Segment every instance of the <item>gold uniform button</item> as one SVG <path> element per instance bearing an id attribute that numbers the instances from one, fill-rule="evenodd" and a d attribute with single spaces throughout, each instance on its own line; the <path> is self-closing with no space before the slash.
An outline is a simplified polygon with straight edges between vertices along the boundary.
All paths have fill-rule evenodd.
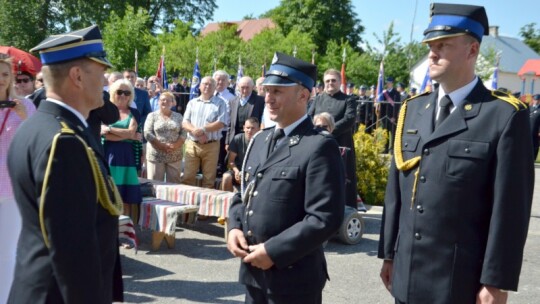
<path id="1" fill-rule="evenodd" d="M 281 174 L 281 176 L 286 176 L 286 172 L 284 171 L 282 171 Z"/>
<path id="2" fill-rule="evenodd" d="M 253 193 L 253 197 L 256 197 L 258 195 L 258 191 L 254 191 Z"/>
<path id="3" fill-rule="evenodd" d="M 252 216 L 254 212 L 252 211 L 254 210 L 251 210 L 248 212 L 248 216 Z"/>
<path id="4" fill-rule="evenodd" d="M 259 179 L 263 177 L 263 174 L 262 173 L 258 173 L 257 176 Z"/>
<path id="5" fill-rule="evenodd" d="M 250 229 L 247 233 L 247 235 L 251 237 L 253 234 L 251 230 Z"/>

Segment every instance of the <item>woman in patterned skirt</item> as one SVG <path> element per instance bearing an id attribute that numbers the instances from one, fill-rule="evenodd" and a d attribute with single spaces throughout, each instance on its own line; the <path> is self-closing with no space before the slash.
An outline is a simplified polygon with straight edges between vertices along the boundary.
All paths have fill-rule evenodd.
<path id="1" fill-rule="evenodd" d="M 183 118 L 181 114 L 171 110 L 175 103 L 175 98 L 173 94 L 169 92 L 163 92 L 159 98 L 159 108 L 155 111 L 149 114 L 144 126 L 144 136 L 148 142 L 147 147 L 146 158 L 147 178 L 154 180 L 165 181 L 173 183 L 180 183 L 181 166 L 182 156 L 182 147 L 185 140 L 185 134 L 183 134 L 182 123 Z"/>
<path id="2" fill-rule="evenodd" d="M 120 79 L 113 83 L 110 88 L 111 101 L 118 107 L 120 115 L 120 120 L 108 126 L 102 126 L 102 134 L 104 138 L 104 146 L 105 156 L 108 162 L 112 176 L 122 197 L 124 204 L 124 215 L 130 216 L 135 223 L 138 221 L 138 208 L 142 200 L 140 185 L 138 179 L 133 141 L 137 140 L 136 131 L 138 126 L 136 120 L 133 116 L 130 106 L 134 99 L 134 90 L 130 80 Z"/>

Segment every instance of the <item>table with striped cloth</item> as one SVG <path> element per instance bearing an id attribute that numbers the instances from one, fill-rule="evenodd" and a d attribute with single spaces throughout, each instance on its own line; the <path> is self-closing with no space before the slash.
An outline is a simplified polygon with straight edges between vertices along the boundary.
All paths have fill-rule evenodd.
<path id="1" fill-rule="evenodd" d="M 227 218 L 228 216 L 229 209 L 234 193 L 230 192 L 179 184 L 169 185 L 155 185 L 156 197 L 165 200 L 186 204 L 198 206 L 198 215 L 213 216 L 223 218 Z"/>
<path id="2" fill-rule="evenodd" d="M 175 235 L 176 223 L 194 224 L 196 218 L 196 213 L 199 207 L 195 205 L 149 197 L 144 197 L 140 209 L 139 225 L 143 228 L 149 229 L 171 235 Z"/>

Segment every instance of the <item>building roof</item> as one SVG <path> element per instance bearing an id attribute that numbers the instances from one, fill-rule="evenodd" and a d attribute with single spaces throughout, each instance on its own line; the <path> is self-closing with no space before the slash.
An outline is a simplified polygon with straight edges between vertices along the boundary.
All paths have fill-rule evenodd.
<path id="1" fill-rule="evenodd" d="M 510 73 L 515 73 L 517 74 L 526 61 L 530 59 L 540 59 L 540 55 L 538 54 L 522 41 L 516 38 L 500 36 L 493 36 L 484 36 L 481 46 L 481 53 L 487 51 L 491 48 L 500 53 L 501 56 L 499 64 L 499 70 Z"/>
<path id="2" fill-rule="evenodd" d="M 237 33 L 239 37 L 245 41 L 249 41 L 256 35 L 266 29 L 271 29 L 276 27 L 275 23 L 269 18 L 262 19 L 254 19 L 238 21 L 232 21 L 217 23 L 209 23 L 206 27 L 201 30 L 201 35 L 204 36 L 212 32 L 218 31 L 222 25 L 237 25 Z"/>

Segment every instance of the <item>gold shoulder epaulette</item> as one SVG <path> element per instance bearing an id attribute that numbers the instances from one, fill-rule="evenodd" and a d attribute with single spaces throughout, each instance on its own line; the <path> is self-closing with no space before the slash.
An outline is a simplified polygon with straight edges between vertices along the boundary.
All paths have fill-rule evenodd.
<path id="1" fill-rule="evenodd" d="M 409 99 L 404 100 L 404 102 L 406 102 L 416 99 L 418 97 L 427 95 L 431 93 L 431 91 L 427 91 L 422 93 L 421 93 L 414 96 L 407 98 Z"/>
<path id="2" fill-rule="evenodd" d="M 513 106 L 516 110 L 525 109 L 527 109 L 527 104 L 523 102 L 512 94 L 498 90 L 494 90 L 492 91 L 491 92 L 492 96 L 498 99 L 506 102 Z"/>

